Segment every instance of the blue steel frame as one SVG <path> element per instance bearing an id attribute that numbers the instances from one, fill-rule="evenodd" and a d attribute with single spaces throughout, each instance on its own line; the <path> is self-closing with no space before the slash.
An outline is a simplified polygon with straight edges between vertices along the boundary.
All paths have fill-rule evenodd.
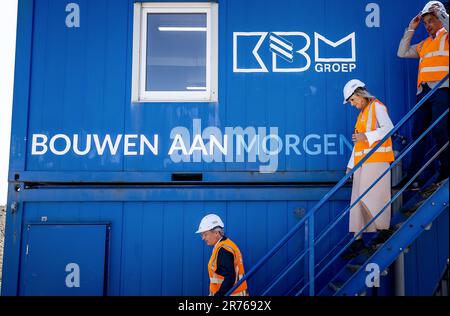
<path id="1" fill-rule="evenodd" d="M 31 57 L 33 29 L 33 16 L 34 0 L 18 1 L 17 33 L 22 35 L 17 37 L 16 48 L 15 82 L 13 94 L 14 94 L 13 106 L 12 125 L 11 148 L 14 146 L 15 156 L 13 158 L 13 150 L 11 150 L 9 170 L 21 171 L 25 170 L 26 154 L 28 115 L 23 115 L 28 112 L 28 108 L 30 92 L 31 66 Z M 14 181 L 14 173 L 9 175 L 9 181 Z"/>
<path id="2" fill-rule="evenodd" d="M 370 262 L 378 262 L 380 266 L 380 270 L 383 270 L 389 266 L 404 248 L 406 245 L 410 245 L 423 231 L 428 224 L 433 222 L 443 210 L 448 209 L 448 180 L 443 184 L 421 207 L 424 211 L 417 211 L 412 217 L 408 218 L 402 226 L 403 228 L 401 233 L 395 234 L 387 241 L 385 246 L 380 248 L 370 259 Z M 362 284 L 364 287 L 364 281 L 366 277 L 366 272 L 360 268 L 343 286 L 335 295 L 358 295 Z M 430 163 L 433 161 L 430 158 Z M 433 157 L 436 158 L 438 154 Z"/>
<path id="3" fill-rule="evenodd" d="M 448 141 L 433 157 L 429 159 L 425 165 L 408 181 L 402 189 L 397 192 L 395 196 L 366 224 L 340 251 L 328 262 L 322 270 L 317 273 L 317 277 L 323 273 L 350 245 L 359 236 L 380 216 L 389 205 L 399 197 L 402 193 L 420 174 L 424 170 L 448 147 Z M 447 114 L 448 114 L 449 110 L 446 110 L 430 127 L 430 128 L 421 135 L 413 144 L 415 145 L 421 139 Z M 345 211 L 346 214 L 374 185 L 391 169 L 389 169 L 381 176 L 359 197 L 350 208 Z M 396 160 L 396 163 L 400 159 L 414 146 L 410 146 L 403 154 L 403 155 Z M 302 288 L 296 295 L 300 295 L 304 288 Z M 341 219 L 337 219 L 333 225 L 334 226 Z M 324 233 L 322 236 L 326 235 Z"/>
<path id="4" fill-rule="evenodd" d="M 387 207 L 389 205 L 399 197 L 402 193 L 418 176 L 424 170 L 448 147 L 448 141 L 439 151 L 430 158 L 427 162 L 406 184 L 377 214 L 363 229 L 359 232 L 315 275 L 315 269 L 332 253 L 341 245 L 340 241 L 317 265 L 310 257 L 309 266 L 314 265 L 314 269 L 310 269 L 310 280 L 313 280 L 318 277 L 343 253 L 354 240 L 382 214 Z M 319 243 L 331 229 L 333 229 L 351 209 L 390 169 L 387 169 L 355 202 L 343 211 L 341 215 L 324 230 L 317 238 L 314 243 L 314 245 Z M 264 290 L 261 295 L 264 296 L 294 267 L 306 254 L 309 251 L 314 251 L 314 247 L 310 247 L 308 251 L 302 251 L 294 260 L 289 263 L 284 271 L 274 278 L 269 287 Z M 434 125 L 433 124 L 413 143 L 408 146 L 396 160 L 392 163 L 392 167 L 400 161 L 408 152 L 415 145 L 431 130 Z M 309 281 L 296 294 L 296 296 L 300 295 L 308 285 Z M 448 110 L 437 119 L 435 123 L 439 122 L 448 112 Z M 308 215 L 311 217 L 308 221 L 314 216 Z M 314 289 L 314 284 L 312 284 L 312 288 Z"/>
<path id="5" fill-rule="evenodd" d="M 447 74 L 433 89 L 410 110 L 378 144 L 372 148 L 370 152 L 348 173 L 320 200 L 315 207 L 310 210 L 302 220 L 301 220 L 258 262 L 255 266 L 251 268 L 247 274 L 241 279 L 227 292 L 227 296 L 231 294 L 240 284 L 249 278 L 267 261 L 301 228 L 303 224 L 308 223 L 308 250 L 304 251 L 301 257 L 308 252 L 309 254 L 309 280 L 305 286 L 309 285 L 309 295 L 314 297 L 315 293 L 314 282 L 317 276 L 315 275 L 314 236 L 314 218 L 316 211 L 322 207 L 327 200 L 340 188 L 341 188 L 354 173 L 374 152 L 406 122 L 444 82 L 448 79 L 449 75 Z M 321 272 L 345 250 L 385 209 L 390 204 L 397 198 L 402 191 L 399 192 L 363 229 L 349 242 L 341 250 L 328 264 Z M 427 134 L 444 116 L 448 114 L 448 108 L 415 142 L 406 148 L 401 156 L 395 160 L 396 163 L 417 144 L 417 142 Z M 394 163 L 353 203 L 348 210 L 352 207 L 389 171 L 396 165 Z M 413 177 L 403 189 L 404 190 L 414 179 Z M 301 294 L 305 287 L 297 293 L 297 296 Z M 436 159 L 436 155 L 431 159 Z M 298 262 L 299 258 L 293 262 Z M 282 276 L 286 275 L 283 272 Z M 277 278 L 276 282 L 280 281 Z"/>
<path id="6" fill-rule="evenodd" d="M 208 171 L 192 172 L 108 172 L 70 171 L 59 172 L 25 171 L 18 171 L 22 169 L 12 168 L 18 164 L 13 163 L 10 168 L 9 181 L 32 182 L 61 183 L 97 183 L 101 182 L 120 183 L 183 183 L 183 181 L 171 181 L 172 174 L 181 174 L 185 175 L 194 174 L 202 174 L 202 180 L 192 182 L 201 183 L 230 183 L 234 182 L 249 183 L 266 183 L 270 182 L 293 183 L 333 183 L 338 181 L 345 172 L 327 171 L 295 172 L 286 172 L 266 173 L 239 171 L 215 172 Z M 20 164 L 24 165 L 24 162 Z"/>

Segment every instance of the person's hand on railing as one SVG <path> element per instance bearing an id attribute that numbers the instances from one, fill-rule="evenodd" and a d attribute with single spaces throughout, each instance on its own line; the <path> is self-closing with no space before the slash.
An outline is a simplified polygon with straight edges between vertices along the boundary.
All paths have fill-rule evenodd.
<path id="1" fill-rule="evenodd" d="M 347 168 L 346 170 L 346 174 L 349 174 L 347 173 L 351 172 L 352 169 L 351 168 Z M 353 176 L 352 174 L 349 178 L 349 180 L 353 178 Z"/>

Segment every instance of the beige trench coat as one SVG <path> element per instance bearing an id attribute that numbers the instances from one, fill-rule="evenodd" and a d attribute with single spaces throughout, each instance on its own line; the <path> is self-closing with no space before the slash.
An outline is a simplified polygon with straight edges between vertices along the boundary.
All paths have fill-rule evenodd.
<path id="1" fill-rule="evenodd" d="M 359 232 L 391 199 L 391 174 L 390 171 L 350 210 L 349 232 Z M 372 162 L 363 164 L 354 174 L 351 201 L 351 206 L 357 198 L 387 169 L 389 168 L 390 164 L 386 162 Z M 390 225 L 391 213 L 391 206 L 389 205 L 377 219 L 367 228 L 365 232 L 374 232 L 377 230 L 388 229 Z"/>

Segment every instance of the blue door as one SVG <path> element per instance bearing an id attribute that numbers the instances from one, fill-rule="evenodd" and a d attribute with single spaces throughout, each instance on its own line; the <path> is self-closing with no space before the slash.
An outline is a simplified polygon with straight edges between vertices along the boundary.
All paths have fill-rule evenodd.
<path id="1" fill-rule="evenodd" d="M 26 226 L 23 250 L 20 287 L 19 295 L 62 295 L 66 296 L 75 295 L 105 295 L 107 263 L 108 235 L 109 228 L 108 224 L 30 224 Z"/>

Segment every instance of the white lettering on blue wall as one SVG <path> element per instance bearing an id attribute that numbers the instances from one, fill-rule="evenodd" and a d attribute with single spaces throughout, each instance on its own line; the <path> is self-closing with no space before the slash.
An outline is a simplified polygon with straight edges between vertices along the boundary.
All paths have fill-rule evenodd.
<path id="1" fill-rule="evenodd" d="M 365 11 L 370 13 L 367 16 L 365 21 L 368 28 L 372 28 L 374 27 L 379 28 L 380 26 L 380 8 L 378 4 L 376 3 L 368 3 L 366 7 Z"/>
<path id="2" fill-rule="evenodd" d="M 145 155 L 147 149 L 154 155 L 158 155 L 158 135 L 153 135 L 153 144 L 145 135 L 129 134 L 124 135 L 120 134 L 116 135 L 114 139 L 108 134 L 102 137 L 97 134 L 87 134 L 83 140 L 86 145 L 84 149 L 80 151 L 80 137 L 77 133 L 71 136 L 63 134 L 57 134 L 49 138 L 46 134 L 32 134 L 32 155 L 44 155 L 49 152 L 55 155 L 65 155 L 71 152 L 79 156 L 84 156 L 93 151 L 99 156 L 103 156 L 107 151 L 110 155 L 117 155 L 123 141 L 123 154 L 126 156 L 140 155 L 141 156 Z M 94 148 L 92 148 L 92 138 L 94 143 Z M 137 150 L 139 147 L 139 153 Z"/>
<path id="3" fill-rule="evenodd" d="M 79 28 L 80 26 L 80 8 L 78 4 L 76 3 L 68 3 L 66 7 L 65 11 L 70 13 L 66 16 L 65 24 L 66 23 L 67 28 Z"/>
<path id="4" fill-rule="evenodd" d="M 311 45 L 311 38 L 307 33 L 296 31 L 291 31 L 287 32 L 271 32 L 268 37 L 269 32 L 233 32 L 233 72 L 238 73 L 265 73 L 269 72 L 267 64 L 269 60 L 263 61 L 264 50 L 271 52 L 272 66 L 272 72 L 292 73 L 296 73 L 308 71 L 311 68 L 312 60 L 311 54 L 307 52 Z M 356 68 L 356 38 L 355 31 L 335 41 L 333 41 L 314 31 L 314 70 L 319 73 L 336 72 L 353 72 Z M 259 37 L 259 39 L 251 52 L 239 47 L 240 43 L 247 41 L 254 40 Z M 247 60 L 252 57 L 259 64 L 260 68 L 249 68 L 239 64 Z M 279 61 L 284 61 L 284 66 L 279 66 Z"/>
<path id="5" fill-rule="evenodd" d="M 201 119 L 194 119 L 191 128 L 180 126 L 174 127 L 171 131 L 169 137 L 170 146 L 167 154 L 173 163 L 217 162 L 260 163 L 260 172 L 272 173 L 277 171 L 280 153 L 287 156 L 294 155 L 300 156 L 304 155 L 313 156 L 324 155 L 328 156 L 347 155 L 352 149 L 352 145 L 343 134 L 323 134 L 311 133 L 303 136 L 294 134 L 279 135 L 279 127 L 226 127 L 222 130 L 218 127 L 212 126 L 202 127 Z M 160 136 L 156 134 L 149 136 L 142 134 L 123 134 L 111 135 L 87 134 L 83 135 L 77 134 L 69 135 L 60 133 L 53 135 L 38 133 L 32 135 L 31 156 L 53 155 L 60 156 L 66 155 L 85 156 L 89 154 L 90 158 L 95 155 L 100 156 L 104 155 L 143 156 L 151 155 L 156 156 L 160 155 L 159 140 Z"/>
<path id="6" fill-rule="evenodd" d="M 66 276 L 65 283 L 67 288 L 79 288 L 80 286 L 80 268 L 78 264 L 74 263 L 70 263 L 66 265 L 65 271 L 70 273 Z"/>
<path id="7" fill-rule="evenodd" d="M 376 288 L 380 287 L 380 268 L 378 264 L 374 263 L 368 263 L 364 271 L 369 272 L 365 280 L 366 286 L 369 288 L 378 287 Z"/>

